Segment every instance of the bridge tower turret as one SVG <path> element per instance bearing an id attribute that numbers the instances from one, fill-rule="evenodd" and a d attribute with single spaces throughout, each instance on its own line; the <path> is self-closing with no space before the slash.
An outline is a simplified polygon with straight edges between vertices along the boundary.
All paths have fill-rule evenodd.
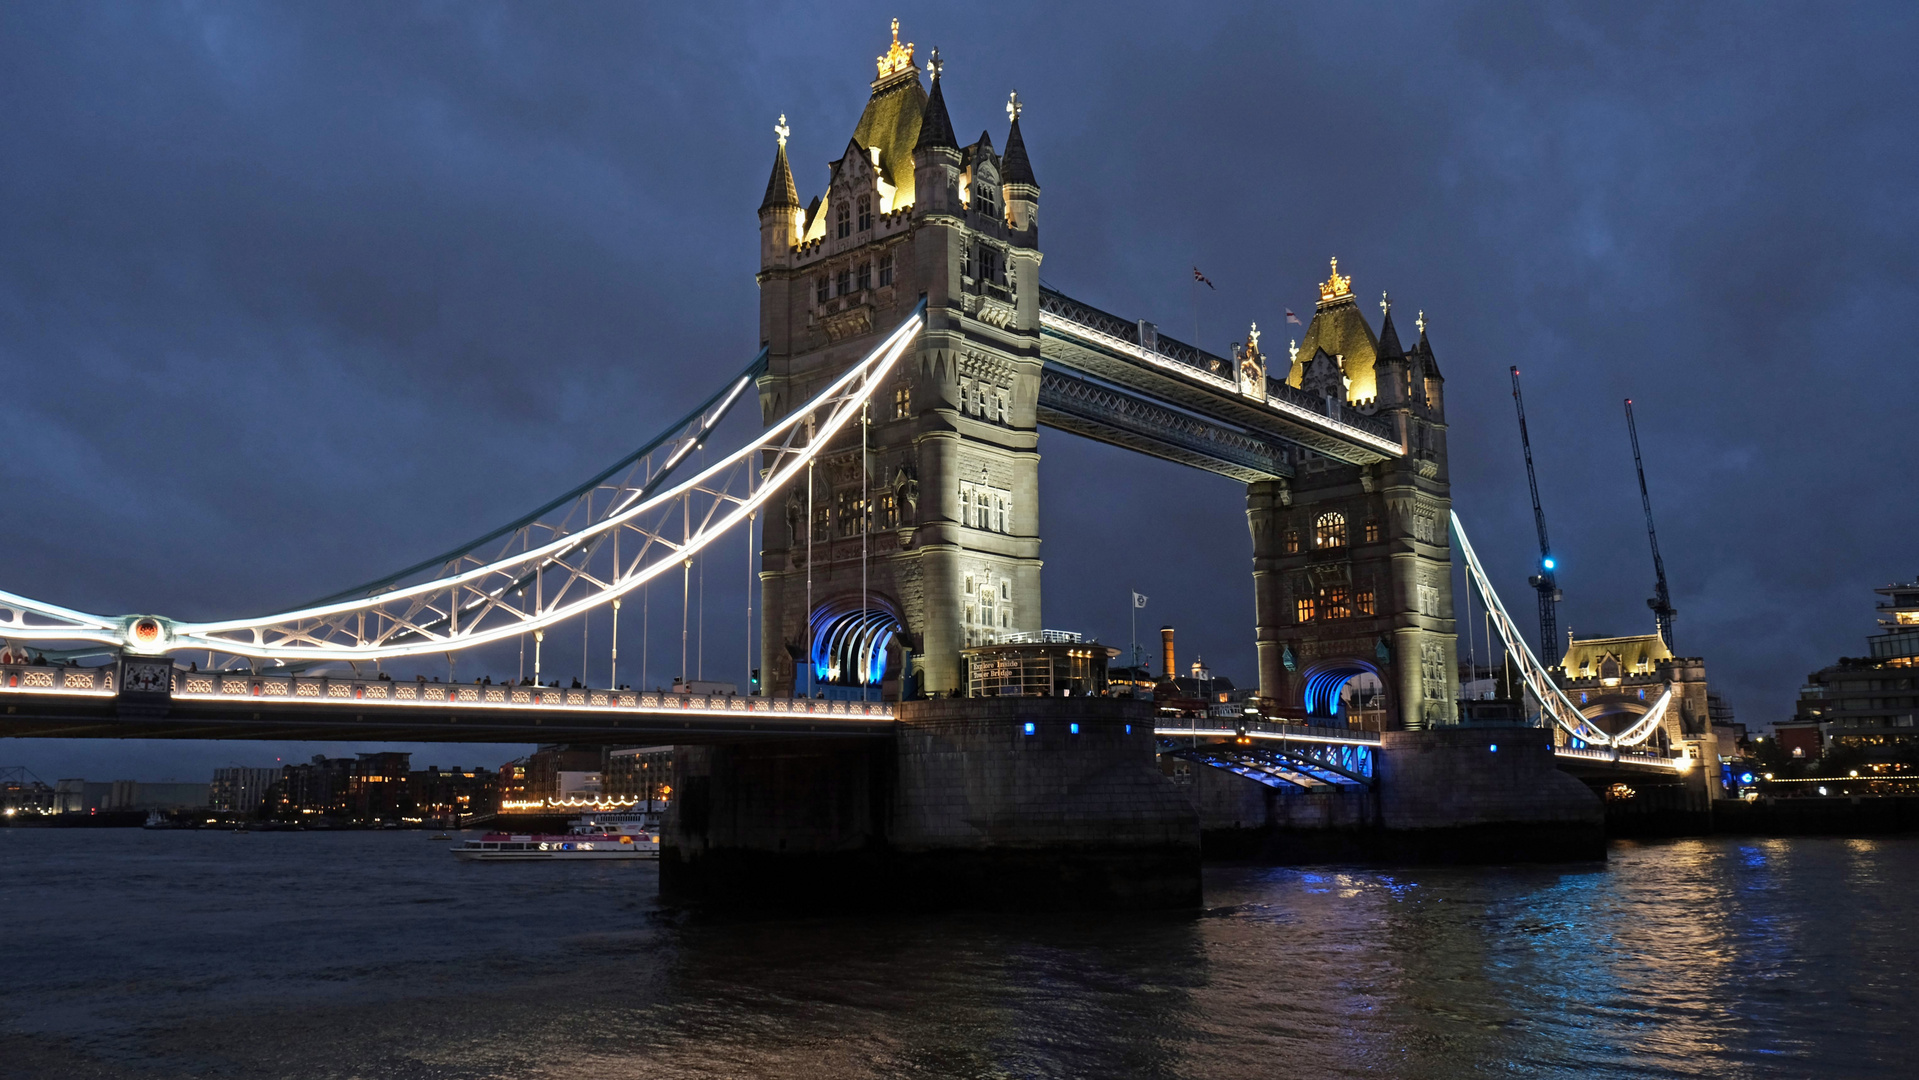
<path id="1" fill-rule="evenodd" d="M 1346 723 L 1338 695 L 1349 680 L 1370 674 L 1384 690 L 1384 727 L 1418 729 L 1456 722 L 1457 668 L 1451 592 L 1450 507 L 1442 381 L 1424 330 L 1412 351 L 1403 349 L 1385 297 L 1381 330 L 1375 336 L 1336 261 L 1285 382 L 1324 398 L 1329 416 L 1351 412 L 1389 417 L 1405 454 L 1369 465 L 1351 465 L 1302 450 L 1293 480 L 1249 484 L 1248 515 L 1253 537 L 1260 697 L 1267 708 L 1327 723 Z"/>
<path id="2" fill-rule="evenodd" d="M 790 241 L 774 209 L 762 209 L 761 325 L 770 365 L 759 383 L 763 417 L 769 425 L 864 354 L 926 298 L 926 327 L 890 384 L 874 394 L 863 469 L 860 431 L 847 430 L 816 467 L 810 497 L 805 485 L 776 498 L 766 518 L 761 557 L 763 684 L 774 694 L 810 688 L 834 696 L 860 696 L 859 681 L 875 678 L 889 699 L 903 689 L 899 676 L 912 664 L 907 692 L 946 693 L 962 686 L 961 649 L 1041 628 L 1036 407 L 1040 372 L 1037 189 L 1013 102 L 1007 156 L 997 155 L 987 134 L 968 147 L 958 145 L 944 99 L 938 51 L 930 58 L 930 93 L 895 23 L 893 44 L 880 59 L 868 103 L 822 195 L 794 214 Z M 846 661 L 864 647 L 885 654 L 883 677 Z"/>

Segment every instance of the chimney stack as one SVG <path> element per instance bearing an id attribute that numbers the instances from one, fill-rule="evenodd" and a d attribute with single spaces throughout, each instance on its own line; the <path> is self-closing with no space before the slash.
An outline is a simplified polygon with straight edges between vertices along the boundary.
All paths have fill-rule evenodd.
<path id="1" fill-rule="evenodd" d="M 1174 628 L 1170 626 L 1162 626 L 1160 632 L 1162 637 L 1163 655 L 1163 668 L 1166 679 L 1172 679 L 1176 677 L 1176 668 L 1174 642 Z"/>

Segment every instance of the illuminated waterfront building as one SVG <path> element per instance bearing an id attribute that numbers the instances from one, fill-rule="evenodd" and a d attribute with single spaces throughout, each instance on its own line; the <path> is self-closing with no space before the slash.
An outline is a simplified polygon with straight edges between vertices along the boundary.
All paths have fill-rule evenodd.
<path id="1" fill-rule="evenodd" d="M 1917 581 L 1877 587 L 1880 633 L 1867 637 L 1867 656 L 1841 658 L 1838 662 L 1811 674 L 1801 691 L 1793 721 L 1778 726 L 1782 744 L 1792 732 L 1806 756 L 1815 756 L 1834 746 L 1857 748 L 1873 763 L 1902 771 L 1910 769 L 1912 756 L 1919 751 L 1919 728 L 1914 725 L 1919 711 L 1919 585 Z"/>

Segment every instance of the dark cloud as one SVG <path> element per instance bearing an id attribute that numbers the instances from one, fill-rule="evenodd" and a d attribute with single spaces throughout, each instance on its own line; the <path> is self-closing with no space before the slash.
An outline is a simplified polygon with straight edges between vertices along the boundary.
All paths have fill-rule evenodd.
<path id="1" fill-rule="evenodd" d="M 268 610 L 413 561 L 537 504 L 648 437 L 746 359 L 756 344 L 756 221 L 777 114 L 788 114 L 802 198 L 816 194 L 857 117 L 890 8 L 422 4 L 9 5 L 0 17 L 0 460 L 6 476 L 0 547 L 5 586 L 88 609 L 202 615 Z M 1685 651 L 1697 651 L 1748 721 L 1784 716 L 1804 672 L 1862 648 L 1870 586 L 1919 571 L 1906 441 L 1917 379 L 1897 339 L 1915 315 L 1914 10 L 1908 5 L 1513 5 L 984 6 L 905 16 L 905 37 L 942 48 L 955 127 L 1004 134 L 1004 93 L 1017 86 L 1042 197 L 1046 281 L 1072 294 L 1221 348 L 1257 319 L 1271 335 L 1336 253 L 1358 288 L 1427 312 L 1448 385 L 1456 504 L 1517 611 L 1533 544 L 1505 370 L 1523 367 L 1547 506 L 1575 631 L 1641 632 L 1651 576 L 1619 403 L 1635 396 Z M 1252 677 L 1248 541 L 1236 486 L 1050 433 L 1044 439 L 1047 622 L 1124 640 L 1130 587 L 1223 672 Z M 724 676 L 742 664 L 743 550 L 710 566 L 708 648 Z M 1196 262 L 1220 287 L 1194 301 L 1187 268 Z"/>

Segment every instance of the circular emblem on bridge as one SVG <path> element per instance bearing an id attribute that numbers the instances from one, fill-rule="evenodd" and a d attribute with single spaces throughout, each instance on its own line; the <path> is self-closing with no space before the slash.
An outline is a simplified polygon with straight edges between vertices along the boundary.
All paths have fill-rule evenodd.
<path id="1" fill-rule="evenodd" d="M 168 646 L 170 635 L 168 626 L 162 619 L 150 616 L 139 616 L 127 623 L 124 631 L 127 647 L 133 652 L 150 654 L 162 651 Z"/>
<path id="2" fill-rule="evenodd" d="M 141 644 L 152 644 L 157 643 L 161 635 L 161 627 L 157 620 L 150 618 L 143 618 L 136 621 L 132 628 L 132 635 L 135 641 Z"/>

